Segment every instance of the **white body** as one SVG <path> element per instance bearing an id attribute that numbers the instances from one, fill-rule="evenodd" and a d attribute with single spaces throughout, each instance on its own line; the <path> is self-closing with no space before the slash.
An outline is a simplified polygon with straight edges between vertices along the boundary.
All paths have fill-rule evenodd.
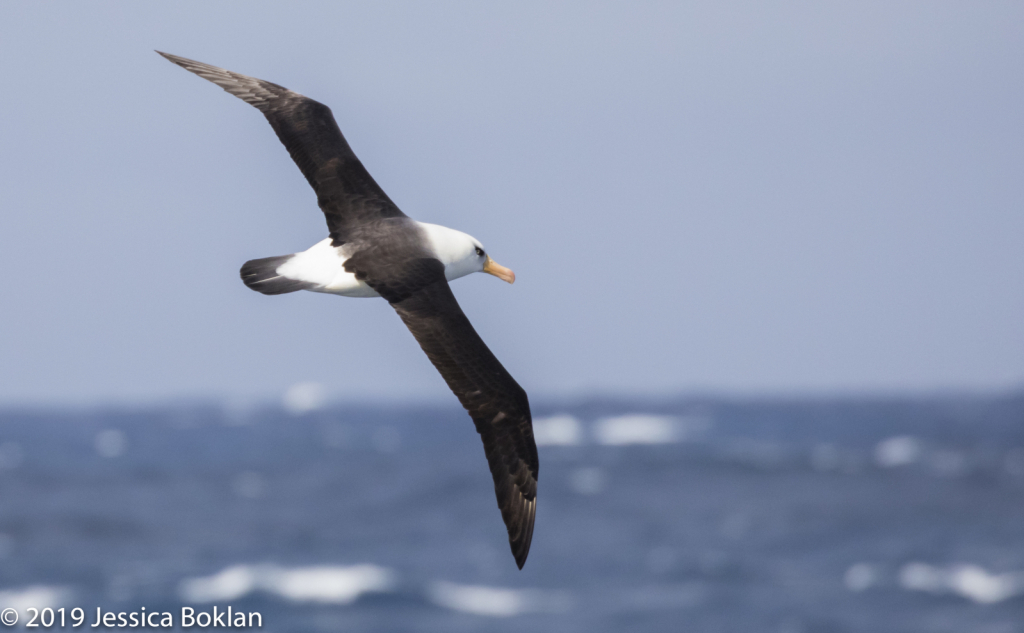
<path id="1" fill-rule="evenodd" d="M 379 297 L 378 293 L 343 267 L 352 253 L 348 251 L 348 245 L 333 247 L 330 238 L 326 238 L 305 251 L 297 253 L 276 269 L 277 275 L 312 284 L 311 291 L 351 297 Z M 483 270 L 485 259 L 477 254 L 477 249 L 483 247 L 476 239 L 462 232 L 438 225 L 415 222 L 422 232 L 433 255 L 445 265 L 445 277 L 449 281 Z"/>

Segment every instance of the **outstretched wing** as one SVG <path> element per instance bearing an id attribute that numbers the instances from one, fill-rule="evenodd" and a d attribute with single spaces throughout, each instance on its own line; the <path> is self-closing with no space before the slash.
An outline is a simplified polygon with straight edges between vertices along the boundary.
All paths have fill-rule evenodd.
<path id="1" fill-rule="evenodd" d="M 327 106 L 278 85 L 191 60 L 156 51 L 168 60 L 214 83 L 260 110 L 266 117 L 295 162 L 317 194 L 318 204 L 325 214 L 332 239 L 337 246 L 346 241 L 346 236 L 351 226 L 382 218 L 405 217 L 368 173 L 349 146 Z"/>
<path id="2" fill-rule="evenodd" d="M 527 395 L 486 346 L 462 311 L 445 278 L 443 266 L 438 260 L 426 258 L 407 262 L 402 279 L 406 280 L 402 288 L 381 284 L 372 273 L 359 270 L 359 261 L 353 262 L 353 269 L 390 302 L 471 417 L 483 441 L 485 452 L 493 478 L 498 505 L 507 528 L 511 549 L 519 568 L 523 567 L 531 545 L 535 518 L 537 481 L 539 465 Z"/>

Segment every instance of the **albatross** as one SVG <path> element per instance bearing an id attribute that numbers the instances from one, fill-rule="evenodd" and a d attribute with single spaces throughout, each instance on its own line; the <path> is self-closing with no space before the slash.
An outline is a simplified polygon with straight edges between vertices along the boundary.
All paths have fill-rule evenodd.
<path id="1" fill-rule="evenodd" d="M 249 260 L 239 271 L 246 287 L 270 296 L 304 290 L 350 297 L 381 297 L 390 303 L 472 419 L 483 443 L 499 506 L 517 566 L 522 569 L 529 551 L 534 528 L 537 480 L 539 465 L 527 395 L 484 343 L 456 301 L 448 282 L 475 272 L 489 273 L 511 284 L 515 273 L 495 262 L 476 238 L 457 230 L 413 220 L 404 214 L 376 183 L 350 148 L 328 107 L 282 86 L 199 62 L 157 51 L 162 57 L 215 84 L 261 111 L 315 192 L 318 205 L 326 218 L 329 236 L 302 253 Z"/>

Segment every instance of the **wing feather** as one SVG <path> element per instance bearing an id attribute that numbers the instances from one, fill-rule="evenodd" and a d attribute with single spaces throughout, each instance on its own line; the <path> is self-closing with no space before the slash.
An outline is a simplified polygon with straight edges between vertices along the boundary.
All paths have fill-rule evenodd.
<path id="1" fill-rule="evenodd" d="M 443 275 L 443 266 L 434 259 L 440 269 L 434 268 L 434 280 L 401 297 L 393 297 L 392 305 L 471 417 L 483 442 L 485 453 L 493 478 L 498 505 L 507 528 L 510 546 L 519 569 L 523 567 L 531 545 L 536 512 L 536 498 L 539 463 L 532 428 L 532 420 L 527 395 L 486 346 L 462 311 Z"/>
<path id="2" fill-rule="evenodd" d="M 262 112 L 317 195 L 318 203 L 325 215 L 331 236 L 337 246 L 344 243 L 353 225 L 385 218 L 406 217 L 373 179 L 348 145 L 328 107 L 279 85 L 192 60 L 156 51 L 168 60 L 219 86 L 229 93 L 252 105 Z"/>

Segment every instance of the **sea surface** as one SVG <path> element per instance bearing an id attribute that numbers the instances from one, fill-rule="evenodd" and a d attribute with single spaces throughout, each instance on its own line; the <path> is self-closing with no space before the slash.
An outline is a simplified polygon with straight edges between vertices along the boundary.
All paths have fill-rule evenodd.
<path id="1" fill-rule="evenodd" d="M 19 610 L 18 630 L 31 618 L 27 608 L 83 608 L 87 621 L 76 630 L 90 630 L 96 611 L 172 613 L 178 629 L 182 607 L 261 614 L 262 631 L 611 632 L 623 631 L 1024 633 L 1024 393 L 1001 395 L 780 400 L 701 398 L 578 401 L 534 404 L 541 464 L 536 530 L 526 568 L 518 571 L 508 547 L 481 444 L 465 412 L 453 407 L 337 406 L 303 411 L 273 406 L 244 409 L 205 405 L 75 410 L 0 410 L 0 607 Z"/>

